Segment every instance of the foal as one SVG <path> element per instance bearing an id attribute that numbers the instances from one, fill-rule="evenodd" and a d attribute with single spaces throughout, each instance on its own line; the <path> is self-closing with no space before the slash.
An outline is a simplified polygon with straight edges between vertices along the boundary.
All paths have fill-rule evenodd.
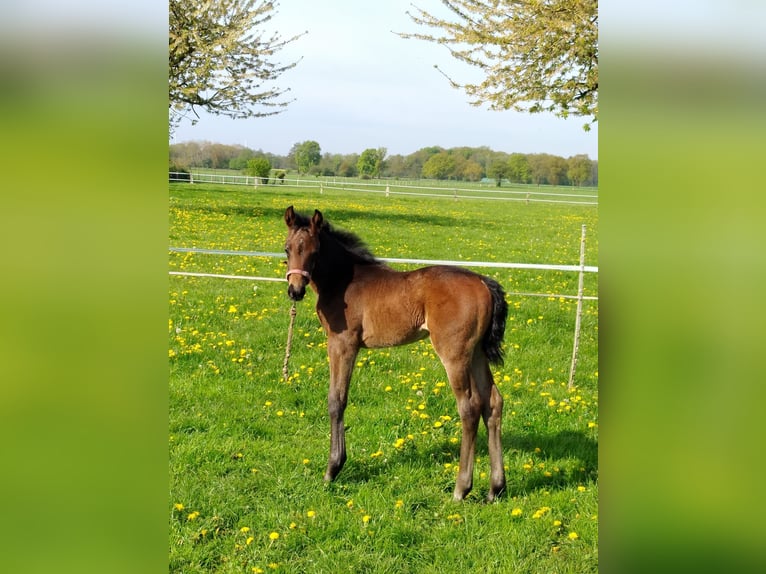
<path id="1" fill-rule="evenodd" d="M 487 426 L 491 472 L 488 500 L 493 500 L 504 491 L 506 485 L 501 442 L 502 396 L 494 383 L 489 364 L 503 361 L 502 343 L 507 315 L 507 305 L 502 287 L 495 281 L 462 268 L 438 265 L 405 272 L 395 271 L 373 256 L 357 236 L 331 227 L 317 209 L 310 218 L 297 214 L 290 205 L 283 216 L 289 231 L 286 241 L 288 294 L 295 302 L 303 299 L 307 284 L 317 293 L 316 312 L 327 336 L 330 371 L 328 406 L 331 423 L 331 445 L 325 481 L 333 481 L 346 461 L 344 418 L 350 379 L 359 348 L 378 348 L 406 344 L 430 336 L 432 344 L 444 367 L 456 399 L 462 427 L 459 468 L 453 498 L 461 501 L 472 489 L 475 444 L 479 419 Z"/>

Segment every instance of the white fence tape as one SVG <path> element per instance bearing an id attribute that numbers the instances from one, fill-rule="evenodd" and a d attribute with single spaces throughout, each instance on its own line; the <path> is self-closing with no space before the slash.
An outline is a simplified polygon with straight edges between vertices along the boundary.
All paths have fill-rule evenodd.
<path id="1" fill-rule="evenodd" d="M 170 172 L 171 181 L 193 183 L 206 183 L 257 186 L 271 185 L 275 187 L 299 187 L 316 189 L 321 193 L 325 190 L 347 191 L 393 195 L 449 198 L 456 199 L 478 199 L 507 201 L 568 204 L 573 205 L 598 205 L 598 201 L 577 201 L 554 199 L 542 199 L 543 196 L 557 198 L 566 197 L 571 198 L 598 199 L 598 195 L 586 193 L 582 194 L 488 188 L 460 188 L 453 186 L 438 187 L 414 185 L 388 180 L 376 182 L 369 182 L 308 179 L 283 179 L 277 184 L 262 184 L 259 177 L 222 174 Z M 464 195 L 469 194 L 493 194 L 496 196 L 478 195 Z M 396 189 L 420 190 L 418 191 L 396 191 Z M 442 193 L 424 193 L 428 191 Z M 522 197 L 505 197 L 507 196 L 524 196 Z"/>
<path id="2" fill-rule="evenodd" d="M 598 267 L 592 266 L 566 265 L 552 265 L 536 264 L 458 261 L 412 259 L 380 258 L 384 261 L 398 263 L 410 263 L 430 265 L 454 265 L 466 267 L 491 267 L 529 269 L 570 271 L 598 272 Z M 168 247 L 171 252 L 264 257 L 271 257 L 284 258 L 284 254 L 273 252 L 245 251 L 173 247 Z M 169 271 L 169 275 L 258 281 L 287 282 L 283 277 L 271 277 L 236 275 L 193 272 Z M 510 292 L 506 295 L 515 296 L 542 297 L 560 299 L 578 299 L 578 295 L 568 295 L 545 293 Z M 582 300 L 599 300 L 594 296 L 582 296 Z"/>
<path id="3" fill-rule="evenodd" d="M 424 265 L 449 265 L 467 267 L 477 267 L 523 269 L 553 270 L 562 271 L 581 271 L 598 273 L 598 266 L 592 266 L 539 264 L 469 261 L 436 260 L 422 259 L 378 258 L 384 262 L 417 264 Z M 284 258 L 284 254 L 273 252 L 244 251 L 175 247 L 169 247 L 170 252 L 209 254 L 263 257 L 275 257 Z"/>

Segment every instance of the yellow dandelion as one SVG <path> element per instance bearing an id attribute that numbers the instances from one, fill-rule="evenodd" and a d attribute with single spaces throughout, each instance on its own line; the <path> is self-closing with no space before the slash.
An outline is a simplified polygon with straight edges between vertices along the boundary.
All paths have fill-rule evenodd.
<path id="1" fill-rule="evenodd" d="M 246 545 L 250 545 L 254 540 L 254 538 L 253 536 L 249 536 L 246 540 Z"/>
<path id="2" fill-rule="evenodd" d="M 348 502 L 347 500 L 346 506 L 350 509 L 354 506 L 354 502 L 353 500 L 349 500 Z"/>
<path id="3" fill-rule="evenodd" d="M 234 305 L 230 305 L 228 309 L 228 313 L 237 313 L 237 307 Z"/>
<path id="4" fill-rule="evenodd" d="M 573 531 L 568 534 L 568 538 L 571 540 L 576 540 L 580 537 L 579 536 L 576 532 Z"/>
<path id="5" fill-rule="evenodd" d="M 280 535 L 278 532 L 271 532 L 269 535 L 270 540 L 274 541 L 278 539 L 279 539 Z"/>
<path id="6" fill-rule="evenodd" d="M 306 458 L 304 458 L 302 462 L 303 462 L 304 465 L 306 465 L 310 463 L 310 459 Z"/>
<path id="7" fill-rule="evenodd" d="M 433 427 L 435 428 L 439 428 L 444 424 L 440 421 L 436 421 L 433 423 Z"/>
<path id="8" fill-rule="evenodd" d="M 521 516 L 523 511 L 519 508 L 514 508 L 511 512 L 511 516 L 515 517 L 516 516 Z"/>
<path id="9" fill-rule="evenodd" d="M 184 509 L 184 505 L 180 503 L 175 503 L 174 506 L 175 509 L 179 511 L 181 511 Z"/>
<path id="10" fill-rule="evenodd" d="M 368 524 L 371 518 L 371 516 L 369 515 L 364 515 L 362 518 L 362 520 L 365 525 Z"/>
<path id="11" fill-rule="evenodd" d="M 586 487 L 581 485 L 580 484 L 577 488 L 578 491 L 580 492 L 584 492 L 586 491 Z"/>
<path id="12" fill-rule="evenodd" d="M 244 526 L 240 528 L 240 532 L 245 533 L 249 532 L 250 530 L 250 528 L 246 526 Z"/>
<path id="13" fill-rule="evenodd" d="M 562 522 L 559 520 L 554 520 L 553 522 L 553 526 L 556 527 L 557 527 L 561 526 Z"/>
<path id="14" fill-rule="evenodd" d="M 252 569 L 252 573 L 255 574 L 264 574 L 264 570 L 258 567 L 253 567 Z"/>
<path id="15" fill-rule="evenodd" d="M 293 530 L 296 528 L 297 528 L 297 524 L 295 522 L 291 522 L 289 526 L 290 529 Z"/>
<path id="16" fill-rule="evenodd" d="M 307 517 L 312 518 L 313 518 L 316 516 L 316 512 L 313 510 L 309 510 L 307 513 Z"/>
<path id="17" fill-rule="evenodd" d="M 197 511 L 195 511 L 187 515 L 187 520 L 192 521 L 196 520 L 199 516 L 201 514 Z"/>
<path id="18" fill-rule="evenodd" d="M 396 501 L 395 506 L 396 509 L 401 509 L 404 505 L 404 504 L 403 500 L 400 499 Z"/>

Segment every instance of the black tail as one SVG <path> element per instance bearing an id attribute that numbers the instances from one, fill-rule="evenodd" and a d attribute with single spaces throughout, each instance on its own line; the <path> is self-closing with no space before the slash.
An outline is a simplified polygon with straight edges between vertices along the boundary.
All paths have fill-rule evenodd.
<path id="1" fill-rule="evenodd" d="M 495 280 L 485 277 L 481 278 L 487 286 L 491 294 L 492 300 L 492 320 L 482 339 L 482 347 L 485 354 L 490 363 L 502 365 L 504 360 L 502 345 L 505 330 L 508 308 L 503 288 Z"/>

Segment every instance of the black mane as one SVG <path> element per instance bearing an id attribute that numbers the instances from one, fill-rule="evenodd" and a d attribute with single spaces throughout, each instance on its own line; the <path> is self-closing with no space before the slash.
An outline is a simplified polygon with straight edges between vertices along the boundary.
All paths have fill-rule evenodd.
<path id="1" fill-rule="evenodd" d="M 384 265 L 384 262 L 375 257 L 361 238 L 352 232 L 335 228 L 328 221 L 323 221 L 320 231 L 320 240 L 327 239 L 332 240 L 351 256 L 355 263 L 359 264 Z M 311 223 L 310 218 L 301 214 L 296 213 L 295 226 L 300 227 L 309 227 Z"/>
<path id="2" fill-rule="evenodd" d="M 371 252 L 367 246 L 360 237 L 351 232 L 334 228 L 331 224 L 325 222 L 320 232 L 320 238 L 324 235 L 330 238 L 340 245 L 354 260 L 356 263 L 367 264 L 383 264 L 383 262 L 376 258 Z"/>

